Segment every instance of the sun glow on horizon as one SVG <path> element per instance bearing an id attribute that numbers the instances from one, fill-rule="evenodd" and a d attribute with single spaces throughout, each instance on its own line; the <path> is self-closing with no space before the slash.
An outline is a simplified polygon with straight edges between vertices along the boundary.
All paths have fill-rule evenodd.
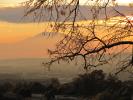
<path id="1" fill-rule="evenodd" d="M 129 15 L 125 17 L 130 18 L 128 19 L 133 20 L 133 16 Z"/>
<path id="2" fill-rule="evenodd" d="M 133 3 L 133 0 L 116 0 L 117 3 L 123 5 L 130 5 L 128 4 Z"/>
<path id="3" fill-rule="evenodd" d="M 0 2 L 0 7 L 9 7 L 16 6 L 20 6 L 21 3 L 29 0 L 3 0 L 1 1 Z M 130 5 L 128 4 L 133 3 L 133 0 L 116 0 L 116 2 L 120 5 Z M 82 4 L 86 4 L 87 0 L 80 0 L 81 4 L 84 3 Z"/>
<path id="4" fill-rule="evenodd" d="M 0 7 L 9 7 L 20 6 L 22 2 L 28 1 L 26 0 L 3 0 L 1 1 L 0 2 Z"/>
<path id="5" fill-rule="evenodd" d="M 31 37 L 44 31 L 46 30 L 44 29 L 48 29 L 47 27 L 47 23 L 39 23 L 41 24 L 35 23 L 28 23 L 24 24 L 20 23 L 19 24 L 15 23 L 1 22 L 0 23 L 0 37 L 1 35 L 0 40 L 0 44 L 3 43 L 14 43 L 22 40 L 26 38 Z M 45 28 L 44 26 L 45 24 Z M 50 32 L 50 29 L 49 30 Z"/>

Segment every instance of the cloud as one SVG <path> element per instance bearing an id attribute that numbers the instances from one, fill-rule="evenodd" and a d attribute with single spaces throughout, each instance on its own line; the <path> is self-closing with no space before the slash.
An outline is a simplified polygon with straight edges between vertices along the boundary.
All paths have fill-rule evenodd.
<path id="1" fill-rule="evenodd" d="M 24 18 L 23 17 L 25 13 L 25 8 L 23 7 L 2 7 L 4 8 L 0 8 L 0 21 L 3 21 L 17 23 L 27 23 L 34 22 L 33 16 L 31 13 L 31 15 Z M 89 20 L 90 19 L 92 19 L 90 8 L 89 6 L 80 6 L 80 12 L 81 12 L 83 16 L 78 15 L 77 20 L 83 20 L 83 18 L 85 18 Z M 121 12 L 125 14 L 125 15 L 129 15 L 132 14 L 133 8 L 132 6 L 132 8 L 127 6 L 118 6 L 120 7 L 116 7 L 114 8 Z M 117 14 L 115 14 L 117 13 L 113 11 L 112 7 L 108 7 L 108 16 L 111 17 L 112 17 L 116 15 L 116 16 L 120 16 Z M 48 14 L 49 13 L 51 12 L 46 11 L 44 12 L 43 12 L 45 16 L 43 20 L 41 21 L 49 21 L 49 17 L 50 18 Z M 104 16 L 103 12 L 104 14 L 104 10 L 103 10 L 100 12 L 99 19 L 101 19 L 105 18 L 105 14 Z M 53 16 L 55 17 L 51 20 L 54 21 L 56 20 L 56 11 L 53 11 Z M 65 16 L 60 17 L 59 21 L 61 21 L 65 19 L 65 17 L 69 14 L 65 14 L 67 15 Z M 69 19 L 70 22 L 72 20 L 70 19 Z M 72 17 L 71 18 L 74 16 L 72 14 Z"/>
<path id="2" fill-rule="evenodd" d="M 29 17 L 22 19 L 24 15 L 25 12 L 24 7 L 2 7 L 4 8 L 0 8 L 0 21 L 4 21 L 9 22 L 18 23 L 22 22 L 20 23 L 31 22 L 32 22 L 32 18 L 27 18 Z"/>

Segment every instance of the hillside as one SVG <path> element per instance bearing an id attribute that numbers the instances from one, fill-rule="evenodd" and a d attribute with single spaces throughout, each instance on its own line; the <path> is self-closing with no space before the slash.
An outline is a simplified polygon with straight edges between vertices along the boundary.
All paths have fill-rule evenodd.
<path id="1" fill-rule="evenodd" d="M 48 33 L 47 32 L 43 33 L 42 35 L 42 33 L 36 35 L 32 37 L 27 38 L 16 43 L 4 44 L 0 44 L 0 59 L 13 58 L 27 58 L 27 57 L 31 58 L 34 57 L 32 58 L 37 57 L 37 58 L 39 57 L 43 57 L 47 56 L 47 49 L 51 49 L 55 47 L 54 46 L 58 40 L 60 36 L 58 35 L 54 36 L 50 36 L 49 38 L 48 34 L 54 34 L 52 33 Z M 44 34 L 45 34 L 45 36 L 43 35 Z"/>

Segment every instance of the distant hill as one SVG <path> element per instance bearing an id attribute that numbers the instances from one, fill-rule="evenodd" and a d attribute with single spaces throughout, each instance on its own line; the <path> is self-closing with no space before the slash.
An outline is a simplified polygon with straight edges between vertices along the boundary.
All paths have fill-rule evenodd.
<path id="1" fill-rule="evenodd" d="M 0 21 L 5 21 L 10 22 L 21 23 L 19 22 L 24 23 L 34 22 L 33 16 L 31 13 L 30 16 L 23 18 L 25 11 L 24 7 L 16 7 L 10 8 L 12 7 L 9 7 L 5 8 L 0 8 Z M 108 7 L 107 10 L 108 17 L 119 16 L 113 9 L 115 8 L 116 9 L 122 13 L 126 14 L 124 15 L 129 15 L 133 14 L 132 11 L 133 11 L 133 7 L 125 6 L 117 6 L 113 8 L 112 7 Z M 92 14 L 90 8 L 92 7 L 88 6 L 81 6 L 79 7 L 80 13 L 77 18 L 77 21 L 85 19 L 88 20 L 92 19 Z M 45 21 L 49 21 L 50 16 L 47 14 L 51 13 L 49 11 L 45 11 L 44 14 L 45 17 L 44 17 L 42 21 L 45 22 Z M 102 19 L 106 17 L 104 13 L 105 12 L 104 8 L 103 11 L 102 9 L 99 15 L 99 19 Z M 61 16 L 59 19 L 59 21 L 60 21 L 64 20 L 67 15 L 68 17 L 68 10 L 66 10 L 66 14 L 65 16 Z M 56 16 L 56 12 L 54 9 L 53 14 L 54 17 Z M 55 21 L 56 19 L 57 18 L 53 18 L 52 17 L 51 21 Z M 73 14 L 70 19 L 67 20 L 70 21 L 71 21 L 71 18 L 73 18 Z M 72 8 L 73 8 L 73 6 L 69 7 Z M 81 13 L 82 15 L 82 16 L 80 15 Z"/>
<path id="2" fill-rule="evenodd" d="M 30 40 L 35 39 L 48 39 L 52 38 L 57 37 L 58 33 L 52 32 L 43 32 L 41 33 L 35 35 L 35 36 L 27 38 L 27 40 L 32 39 Z"/>
<path id="3" fill-rule="evenodd" d="M 59 34 L 55 35 L 55 36 L 53 35 L 49 37 L 48 35 L 50 34 L 54 34 L 55 33 L 44 32 L 46 33 L 41 33 L 23 40 L 16 43 L 8 44 L 0 44 L 0 59 L 7 58 L 20 58 L 31 57 L 29 58 L 36 57 L 43 57 L 48 56 L 47 53 L 47 49 L 51 49 L 55 47 L 54 46 L 61 37 Z"/>

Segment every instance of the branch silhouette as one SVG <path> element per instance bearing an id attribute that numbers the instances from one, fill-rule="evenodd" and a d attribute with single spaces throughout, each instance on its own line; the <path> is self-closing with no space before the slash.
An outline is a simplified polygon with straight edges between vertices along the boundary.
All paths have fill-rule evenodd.
<path id="1" fill-rule="evenodd" d="M 91 68 L 107 64 L 114 63 L 113 60 L 115 61 L 119 59 L 118 64 L 117 62 L 116 66 L 119 65 L 118 73 L 132 67 L 133 54 L 129 51 L 132 49 L 133 41 L 133 31 L 132 19 L 131 21 L 129 17 L 128 19 L 126 13 L 121 12 L 118 8 L 121 7 L 114 1 L 116 0 L 87 0 L 87 1 L 84 7 L 84 5 L 80 5 L 80 0 L 29 0 L 26 4 L 27 11 L 26 16 L 27 16 L 32 13 L 36 14 L 35 15 L 35 20 L 43 20 L 45 17 L 50 19 L 49 20 L 50 26 L 53 30 L 54 31 L 59 33 L 63 33 L 64 36 L 56 46 L 56 50 L 47 50 L 50 55 L 51 59 L 50 61 L 45 64 L 47 65 L 51 65 L 56 62 L 60 62 L 62 60 L 68 62 L 75 60 L 77 56 L 78 58 L 80 55 L 83 59 L 84 63 L 84 68 L 87 70 Z M 125 52 L 128 56 L 130 53 L 130 56 L 124 58 L 121 57 Z M 118 47 L 116 51 L 112 49 Z M 55 21 L 52 24 L 51 21 Z M 78 20 L 80 19 L 81 21 Z"/>

